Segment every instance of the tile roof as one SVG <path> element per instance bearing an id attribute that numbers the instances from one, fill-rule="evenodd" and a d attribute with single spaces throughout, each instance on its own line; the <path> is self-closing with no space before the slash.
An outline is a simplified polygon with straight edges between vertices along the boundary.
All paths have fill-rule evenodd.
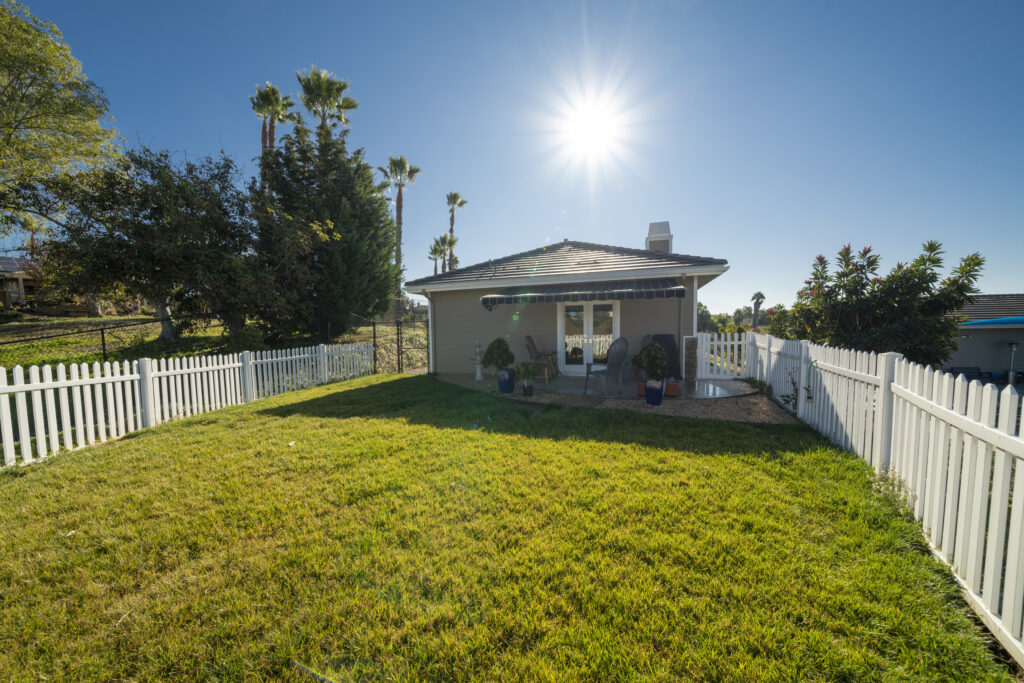
<path id="1" fill-rule="evenodd" d="M 627 270 L 655 269 L 684 266 L 725 266 L 728 261 L 721 259 L 652 251 L 566 240 L 528 251 L 476 264 L 445 273 L 407 282 L 405 286 L 482 281 L 509 278 L 560 275 L 584 275 L 591 276 Z"/>
<path id="2" fill-rule="evenodd" d="M 24 271 L 30 268 L 32 264 L 30 260 L 25 258 L 16 257 L 0 256 L 0 272 L 13 272 Z"/>
<path id="3" fill-rule="evenodd" d="M 960 313 L 969 321 L 1024 316 L 1024 294 L 979 294 L 972 297 L 973 301 L 964 306 Z"/>

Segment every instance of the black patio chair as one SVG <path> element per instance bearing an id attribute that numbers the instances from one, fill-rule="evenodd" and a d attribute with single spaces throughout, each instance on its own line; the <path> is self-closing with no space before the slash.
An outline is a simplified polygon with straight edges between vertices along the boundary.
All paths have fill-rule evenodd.
<path id="1" fill-rule="evenodd" d="M 627 359 L 629 346 L 627 339 L 620 337 L 612 342 L 608 349 L 606 366 L 601 369 L 593 369 L 592 363 L 588 363 L 583 395 L 586 396 L 591 374 L 601 379 L 603 396 L 607 397 L 607 377 L 612 376 L 617 377 L 618 385 L 618 397 L 622 392 L 622 381 Z"/>

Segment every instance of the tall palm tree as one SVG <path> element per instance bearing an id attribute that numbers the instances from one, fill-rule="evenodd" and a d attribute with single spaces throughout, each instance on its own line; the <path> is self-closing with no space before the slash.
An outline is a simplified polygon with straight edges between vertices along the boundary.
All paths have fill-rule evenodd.
<path id="1" fill-rule="evenodd" d="M 448 235 L 443 234 L 440 238 L 443 247 L 447 253 L 446 261 L 443 265 L 443 272 L 445 272 L 444 267 L 445 265 L 448 270 L 454 270 L 458 264 L 457 258 L 454 254 L 454 249 L 458 240 L 454 235 L 449 233 Z"/>
<path id="2" fill-rule="evenodd" d="M 405 157 L 390 157 L 387 167 L 378 167 L 388 185 L 395 187 L 396 191 L 395 201 L 396 233 L 397 242 L 396 249 L 396 263 L 401 269 L 402 263 L 403 189 L 408 184 L 413 184 L 421 169 L 417 167 L 410 165 Z"/>
<path id="3" fill-rule="evenodd" d="M 300 100 L 307 110 L 319 118 L 321 128 L 327 128 L 331 120 L 336 121 L 343 126 L 349 124 L 344 112 L 357 108 L 358 103 L 350 97 L 344 96 L 344 92 L 349 86 L 348 81 L 338 79 L 325 70 L 312 66 L 307 75 L 297 71 L 297 78 L 302 90 Z"/>
<path id="4" fill-rule="evenodd" d="M 446 252 L 445 248 L 442 244 L 440 238 L 435 238 L 430 247 L 428 253 L 428 258 L 432 260 L 434 265 L 434 275 L 438 275 L 438 262 L 439 260 L 443 262 L 446 256 Z"/>
<path id="5" fill-rule="evenodd" d="M 766 297 L 761 291 L 756 291 L 752 297 L 751 301 L 753 302 L 753 322 L 752 327 L 755 328 L 758 326 L 758 317 L 761 304 L 763 303 Z"/>
<path id="6" fill-rule="evenodd" d="M 257 86 L 257 95 L 249 97 L 253 110 L 261 120 L 261 154 L 267 150 L 269 130 L 268 120 L 270 115 L 268 102 L 265 89 L 262 89 Z"/>
<path id="7" fill-rule="evenodd" d="M 276 144 L 276 126 L 278 122 L 293 122 L 298 120 L 298 114 L 290 110 L 295 104 L 290 95 L 282 96 L 278 88 L 268 82 L 264 88 L 268 117 L 268 134 L 267 147 L 268 151 L 274 151 Z"/>
<path id="8" fill-rule="evenodd" d="M 450 223 L 450 235 L 454 238 L 454 230 L 455 214 L 456 210 L 464 207 L 468 202 L 457 192 L 449 192 L 446 198 L 447 206 L 449 207 Z"/>

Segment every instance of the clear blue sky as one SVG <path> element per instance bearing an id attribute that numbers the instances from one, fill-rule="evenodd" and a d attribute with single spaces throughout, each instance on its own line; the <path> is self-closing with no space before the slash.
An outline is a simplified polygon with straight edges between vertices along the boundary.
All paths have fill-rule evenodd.
<path id="1" fill-rule="evenodd" d="M 727 258 L 732 270 L 700 292 L 713 312 L 731 311 L 762 289 L 770 303 L 791 303 L 817 253 L 832 255 L 842 244 L 873 245 L 888 265 L 913 258 L 924 239 L 942 240 L 951 259 L 978 250 L 988 259 L 980 289 L 989 293 L 1024 291 L 1024 2 L 891 2 L 470 2 L 466 4 L 318 2 L 174 2 L 29 0 L 31 11 L 58 24 L 88 75 L 106 91 L 116 123 L 126 141 L 198 155 L 227 151 L 250 173 L 259 148 L 259 124 L 247 101 L 257 85 L 270 80 L 288 93 L 297 90 L 294 73 L 315 63 L 348 80 L 360 108 L 351 114 L 351 140 L 376 165 L 399 153 L 424 170 L 405 202 L 407 279 L 433 272 L 425 254 L 430 240 L 448 227 L 444 194 L 457 189 L 470 203 L 457 217 L 458 252 L 463 266 L 566 238 L 641 247 L 648 221 L 670 220 L 678 252 Z M 559 127 L 578 92 L 603 93 L 611 111 L 599 133 L 613 138 L 610 152 L 583 164 Z"/>

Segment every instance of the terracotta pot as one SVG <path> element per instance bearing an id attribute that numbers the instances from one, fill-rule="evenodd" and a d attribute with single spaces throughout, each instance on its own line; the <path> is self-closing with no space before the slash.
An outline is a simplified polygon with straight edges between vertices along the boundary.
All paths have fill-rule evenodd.
<path id="1" fill-rule="evenodd" d="M 679 381 L 675 382 L 667 382 L 666 384 L 665 395 L 669 397 L 675 397 L 678 395 Z"/>

